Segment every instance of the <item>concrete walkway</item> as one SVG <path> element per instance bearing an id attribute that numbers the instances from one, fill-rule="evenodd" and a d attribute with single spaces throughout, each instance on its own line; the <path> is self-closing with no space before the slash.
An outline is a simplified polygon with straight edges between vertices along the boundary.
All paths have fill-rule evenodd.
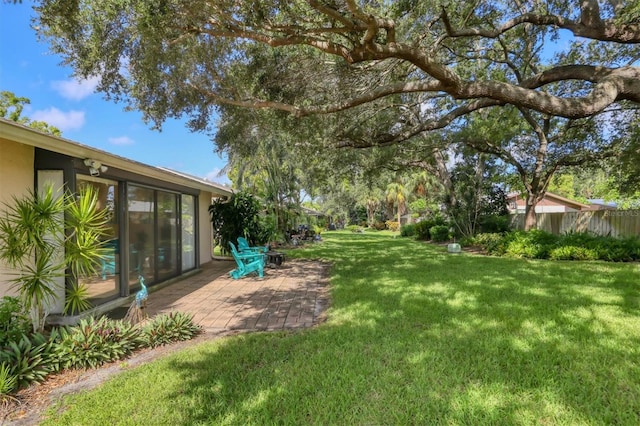
<path id="1" fill-rule="evenodd" d="M 218 332 L 232 330 L 266 330 L 289 329 L 308 327 L 320 321 L 323 313 L 328 305 L 328 265 L 319 262 L 288 260 L 278 269 L 265 268 L 265 276 L 261 279 L 256 276 L 245 277 L 239 280 L 231 279 L 228 272 L 234 269 L 234 262 L 214 260 L 203 267 L 203 271 L 150 294 L 146 305 L 150 316 L 163 312 L 180 311 L 194 314 L 194 321 L 202 326 L 206 332 Z"/>

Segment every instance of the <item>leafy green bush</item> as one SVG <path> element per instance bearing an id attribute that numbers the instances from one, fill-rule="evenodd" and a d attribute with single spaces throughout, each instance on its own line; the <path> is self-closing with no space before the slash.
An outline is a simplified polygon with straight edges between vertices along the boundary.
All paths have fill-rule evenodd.
<path id="1" fill-rule="evenodd" d="M 193 319 L 193 315 L 180 312 L 172 312 L 168 314 L 161 314 L 153 318 L 152 321 L 145 326 L 142 333 L 142 337 L 146 346 L 155 347 L 178 341 L 188 340 L 202 332 L 202 328 L 198 325 L 194 324 Z"/>
<path id="2" fill-rule="evenodd" d="M 20 340 L 10 342 L 0 353 L 0 364 L 7 364 L 10 368 L 10 374 L 16 378 L 17 387 L 26 387 L 32 383 L 42 381 L 53 370 L 51 366 L 51 345 L 46 337 L 39 333 L 35 333 L 31 336 L 23 335 Z"/>
<path id="3" fill-rule="evenodd" d="M 554 260 L 598 260 L 598 254 L 596 250 L 583 247 L 574 246 L 570 245 L 564 245 L 559 247 L 551 249 L 549 252 L 549 259 Z"/>
<path id="4" fill-rule="evenodd" d="M 135 350 L 143 345 L 140 328 L 122 320 L 115 320 L 105 317 L 82 319 L 78 325 L 61 328 L 54 349 L 59 362 L 60 368 L 94 368 L 105 363 L 121 359 L 129 355 Z"/>
<path id="5" fill-rule="evenodd" d="M 0 301 L 0 348 L 7 346 L 12 341 L 18 341 L 24 336 L 29 334 L 31 330 L 31 323 L 23 308 L 22 304 L 19 299 L 15 297 L 5 296 Z"/>
<path id="6" fill-rule="evenodd" d="M 431 228 L 435 226 L 446 226 L 448 231 L 449 226 L 441 215 L 437 215 L 430 219 L 423 220 L 417 223 L 416 224 L 416 238 L 420 240 L 430 240 L 434 238 L 431 234 Z"/>
<path id="7" fill-rule="evenodd" d="M 550 251 L 557 246 L 558 237 L 550 233 L 539 230 L 531 230 L 529 231 L 517 231 L 509 233 L 505 237 L 505 256 L 518 258 L 541 259 L 548 258 Z"/>
<path id="8" fill-rule="evenodd" d="M 559 236 L 538 230 L 526 231 L 514 231 L 504 235 L 498 234 L 480 234 L 464 241 L 464 245 L 477 245 L 482 247 L 491 255 L 541 259 L 564 260 L 583 260 L 626 261 L 640 261 L 640 238 L 636 237 L 618 238 L 600 236 L 584 232 L 580 233 L 574 232 Z"/>
<path id="9" fill-rule="evenodd" d="M 358 225 L 353 224 L 351 225 L 347 225 L 345 228 L 350 231 L 355 233 L 356 232 L 362 232 L 362 228 Z"/>
<path id="10" fill-rule="evenodd" d="M 472 237 L 463 239 L 460 243 L 465 246 L 479 246 L 486 252 L 491 255 L 500 256 L 504 255 L 505 251 L 505 238 L 504 234 L 498 233 L 481 233 Z"/>
<path id="11" fill-rule="evenodd" d="M 442 242 L 450 240 L 449 231 L 449 227 L 445 225 L 437 225 L 430 228 L 431 240 L 435 242 Z"/>
<path id="12" fill-rule="evenodd" d="M 484 215 L 479 218 L 478 225 L 481 233 L 504 233 L 510 231 L 510 217 L 507 215 Z"/>
<path id="13" fill-rule="evenodd" d="M 412 237 L 416 235 L 416 225 L 414 224 L 406 224 L 401 227 L 400 234 L 403 237 Z"/>

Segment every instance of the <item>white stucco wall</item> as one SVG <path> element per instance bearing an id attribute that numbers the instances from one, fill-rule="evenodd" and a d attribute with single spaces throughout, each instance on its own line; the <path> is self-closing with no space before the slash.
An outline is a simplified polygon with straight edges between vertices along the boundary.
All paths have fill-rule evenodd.
<path id="1" fill-rule="evenodd" d="M 209 212 L 208 209 L 211 204 L 212 194 L 209 192 L 201 191 L 199 197 L 199 216 L 199 261 L 201 265 L 210 262 L 212 259 L 212 230 Z"/>
<path id="2" fill-rule="evenodd" d="M 12 197 L 20 197 L 27 193 L 33 186 L 34 176 L 33 172 L 34 168 L 34 148 L 29 146 L 6 140 L 0 137 L 0 211 L 5 211 L 5 205 L 11 203 Z M 0 264 L 0 297 L 7 295 L 16 295 L 16 292 L 10 288 L 10 284 L 11 272 L 4 265 Z"/>

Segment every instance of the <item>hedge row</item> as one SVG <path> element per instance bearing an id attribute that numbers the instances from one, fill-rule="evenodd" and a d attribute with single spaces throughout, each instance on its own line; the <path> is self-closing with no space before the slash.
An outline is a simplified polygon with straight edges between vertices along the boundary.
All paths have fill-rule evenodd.
<path id="1" fill-rule="evenodd" d="M 563 235 L 556 235 L 540 230 L 516 231 L 503 234 L 479 234 L 473 238 L 464 240 L 462 244 L 480 246 L 490 255 L 534 259 L 569 260 L 600 260 L 618 262 L 640 261 L 640 238 L 636 237 L 619 238 L 598 236 L 590 233 L 571 233 Z"/>

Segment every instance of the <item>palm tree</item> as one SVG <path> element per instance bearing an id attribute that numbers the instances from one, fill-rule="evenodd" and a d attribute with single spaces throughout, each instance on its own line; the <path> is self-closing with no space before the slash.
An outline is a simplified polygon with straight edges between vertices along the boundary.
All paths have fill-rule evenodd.
<path id="1" fill-rule="evenodd" d="M 399 176 L 395 181 L 387 185 L 386 194 L 387 203 L 391 204 L 397 208 L 397 216 L 398 226 L 402 222 L 400 221 L 402 212 L 406 210 L 406 202 L 408 193 Z"/>

